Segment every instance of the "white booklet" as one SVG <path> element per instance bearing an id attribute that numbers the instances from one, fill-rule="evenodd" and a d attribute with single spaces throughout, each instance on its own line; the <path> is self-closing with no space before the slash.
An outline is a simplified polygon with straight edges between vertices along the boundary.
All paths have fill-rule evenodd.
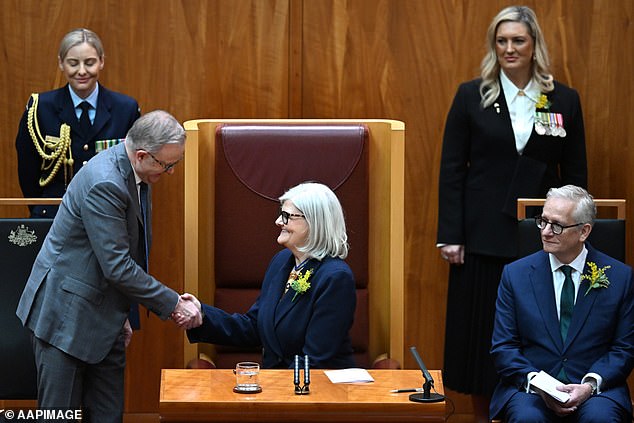
<path id="1" fill-rule="evenodd" d="M 329 370 L 323 371 L 332 383 L 363 383 L 374 382 L 374 380 L 370 374 L 365 369 L 359 368 L 348 368 L 344 369 L 334 370 Z"/>
<path id="2" fill-rule="evenodd" d="M 542 370 L 530 380 L 530 387 L 534 389 L 542 391 L 562 403 L 567 402 L 570 397 L 568 393 L 557 390 L 556 387 L 564 384 L 557 379 Z"/>

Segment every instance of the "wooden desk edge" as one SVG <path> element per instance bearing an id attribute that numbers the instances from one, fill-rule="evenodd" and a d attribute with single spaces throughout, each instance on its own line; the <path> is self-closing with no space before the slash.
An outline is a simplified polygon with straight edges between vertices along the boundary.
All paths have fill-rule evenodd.
<path id="1" fill-rule="evenodd" d="M 310 401 L 310 396 L 302 397 L 298 396 L 298 401 L 289 401 L 282 399 L 278 401 L 268 399 L 264 402 L 232 401 L 201 401 L 165 399 L 165 389 L 170 376 L 174 374 L 184 375 L 180 372 L 194 372 L 198 376 L 215 372 L 232 372 L 226 369 L 204 370 L 163 369 L 161 376 L 160 401 L 159 408 L 162 421 L 177 422 L 211 421 L 234 422 L 313 422 L 327 420 L 332 423 L 337 422 L 388 422 L 445 421 L 446 405 L 445 401 L 433 403 L 397 402 L 392 403 L 380 401 L 369 402 L 361 401 L 343 401 L 339 402 L 319 401 Z M 429 371 L 435 380 L 439 393 L 444 394 L 441 371 Z M 369 370 L 370 374 L 376 378 L 381 372 L 403 372 L 391 370 Z M 408 398 L 410 393 L 401 393 L 402 398 Z M 408 371 L 408 377 L 413 374 L 420 371 Z M 421 384 L 423 379 L 421 374 Z"/>

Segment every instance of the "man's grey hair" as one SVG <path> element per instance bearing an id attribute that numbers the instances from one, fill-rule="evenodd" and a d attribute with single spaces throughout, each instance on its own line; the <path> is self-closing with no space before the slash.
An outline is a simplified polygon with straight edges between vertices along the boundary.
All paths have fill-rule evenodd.
<path id="1" fill-rule="evenodd" d="M 151 153 L 155 153 L 167 144 L 184 144 L 186 137 L 186 132 L 180 123 L 170 114 L 162 110 L 156 110 L 145 114 L 136 120 L 128 132 L 126 138 L 126 145 L 132 151 L 141 149 Z"/>
<path id="2" fill-rule="evenodd" d="M 593 225 L 596 217 L 597 211 L 593 198 L 585 189 L 574 185 L 567 185 L 557 188 L 551 188 L 547 194 L 546 199 L 555 198 L 567 199 L 576 203 L 576 207 L 573 213 L 574 220 L 578 223 L 588 223 Z"/>

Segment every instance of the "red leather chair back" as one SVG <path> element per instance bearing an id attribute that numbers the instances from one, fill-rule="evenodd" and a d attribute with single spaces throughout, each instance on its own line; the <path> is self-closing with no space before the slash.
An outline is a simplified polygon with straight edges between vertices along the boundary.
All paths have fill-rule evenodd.
<path id="1" fill-rule="evenodd" d="M 216 132 L 215 219 L 215 282 L 214 305 L 228 312 L 245 312 L 253 303 L 258 294 L 266 267 L 273 256 L 281 247 L 275 242 L 280 231 L 274 223 L 279 213 L 279 197 L 288 189 L 302 182 L 314 181 L 326 184 L 337 194 L 345 213 L 349 239 L 350 251 L 347 261 L 354 273 L 357 285 L 357 309 L 351 334 L 357 365 L 367 368 L 370 364 L 368 353 L 368 203 L 369 199 L 368 172 L 368 129 L 363 125 L 226 125 L 219 125 Z M 248 360 L 260 361 L 261 352 L 217 345 L 215 363 L 218 368 L 233 368 L 236 362 Z"/>

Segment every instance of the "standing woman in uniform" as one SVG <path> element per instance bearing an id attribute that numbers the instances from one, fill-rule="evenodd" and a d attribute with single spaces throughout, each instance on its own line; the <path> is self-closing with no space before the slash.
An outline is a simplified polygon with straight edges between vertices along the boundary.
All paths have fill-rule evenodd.
<path id="1" fill-rule="evenodd" d="M 62 197 L 71 179 L 89 159 L 99 152 L 124 140 L 128 130 L 141 114 L 136 100 L 128 96 L 108 90 L 98 83 L 99 75 L 104 66 L 104 49 L 101 41 L 95 33 L 87 29 L 80 28 L 67 33 L 61 41 L 58 56 L 58 65 L 68 82 L 66 86 L 47 92 L 32 94 L 20 122 L 16 142 L 19 182 L 24 197 L 35 198 Z M 57 206 L 30 206 L 32 217 L 53 217 L 57 211 Z"/>
<path id="2" fill-rule="evenodd" d="M 488 403 L 497 381 L 497 374 L 489 354 L 498 285 L 504 265 L 517 258 L 518 230 L 516 215 L 516 201 L 518 197 L 543 198 L 549 188 L 570 184 L 587 187 L 587 169 L 584 128 L 580 100 L 576 91 L 554 80 L 549 70 L 549 59 L 544 38 L 533 11 L 527 7 L 512 6 L 504 9 L 492 20 L 487 33 L 487 51 L 481 65 L 481 77 L 460 85 L 448 115 L 444 134 L 439 183 L 439 219 L 437 240 L 441 256 L 450 263 L 443 378 L 446 387 L 472 396 L 476 421 L 488 421 Z"/>

